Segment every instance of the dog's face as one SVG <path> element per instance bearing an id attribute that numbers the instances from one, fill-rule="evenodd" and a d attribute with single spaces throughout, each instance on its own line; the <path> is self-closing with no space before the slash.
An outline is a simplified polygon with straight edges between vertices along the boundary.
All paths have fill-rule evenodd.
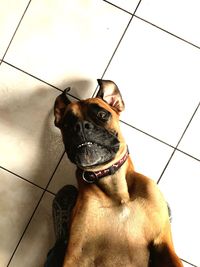
<path id="1" fill-rule="evenodd" d="M 124 104 L 117 86 L 112 81 L 98 80 L 100 87 L 97 97 L 85 100 L 75 102 L 70 102 L 66 95 L 66 91 L 57 97 L 54 108 L 55 120 L 55 125 L 60 128 L 61 131 L 66 152 L 70 160 L 78 166 L 85 169 L 91 168 L 111 162 L 124 147 L 124 141 L 119 128 L 119 114 L 124 108 Z"/>

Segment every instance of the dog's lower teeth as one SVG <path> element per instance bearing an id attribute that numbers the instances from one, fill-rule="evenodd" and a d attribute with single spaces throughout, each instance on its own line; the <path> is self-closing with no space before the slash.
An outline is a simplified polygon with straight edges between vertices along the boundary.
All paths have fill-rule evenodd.
<path id="1" fill-rule="evenodd" d="M 85 146 L 89 146 L 93 144 L 92 142 L 85 142 L 87 143 L 83 143 L 77 146 L 79 147 L 76 148 L 81 148 Z"/>

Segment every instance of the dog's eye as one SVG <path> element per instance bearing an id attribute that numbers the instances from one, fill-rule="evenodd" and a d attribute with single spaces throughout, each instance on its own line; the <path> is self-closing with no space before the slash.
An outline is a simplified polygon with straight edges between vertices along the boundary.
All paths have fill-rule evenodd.
<path id="1" fill-rule="evenodd" d="M 109 117 L 109 113 L 108 113 L 105 111 L 99 111 L 97 114 L 97 118 L 103 121 L 107 121 Z"/>

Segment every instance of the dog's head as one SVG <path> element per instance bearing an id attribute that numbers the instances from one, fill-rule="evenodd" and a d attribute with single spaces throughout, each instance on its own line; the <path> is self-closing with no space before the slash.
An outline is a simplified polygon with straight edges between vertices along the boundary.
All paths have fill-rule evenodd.
<path id="1" fill-rule="evenodd" d="M 83 169 L 94 169 L 99 166 L 109 163 L 122 154 L 122 152 L 126 149 L 126 145 L 120 131 L 119 124 L 119 114 L 124 108 L 124 104 L 121 95 L 117 86 L 114 82 L 106 80 L 98 80 L 100 88 L 97 94 L 96 98 L 92 98 L 75 102 L 70 102 L 65 91 L 57 97 L 54 108 L 55 120 L 55 124 L 61 131 L 66 152 L 69 159 L 79 167 Z"/>

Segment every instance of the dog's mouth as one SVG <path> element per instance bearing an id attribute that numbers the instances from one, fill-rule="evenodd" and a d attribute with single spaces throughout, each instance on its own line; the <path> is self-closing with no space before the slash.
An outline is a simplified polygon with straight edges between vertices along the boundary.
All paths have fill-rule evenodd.
<path id="1" fill-rule="evenodd" d="M 73 158 L 70 159 L 78 166 L 82 168 L 92 167 L 97 165 L 104 164 L 112 160 L 117 152 L 119 148 L 119 144 L 117 144 L 111 147 L 107 147 L 102 144 L 97 143 L 89 141 L 78 144 L 74 149 Z"/>

